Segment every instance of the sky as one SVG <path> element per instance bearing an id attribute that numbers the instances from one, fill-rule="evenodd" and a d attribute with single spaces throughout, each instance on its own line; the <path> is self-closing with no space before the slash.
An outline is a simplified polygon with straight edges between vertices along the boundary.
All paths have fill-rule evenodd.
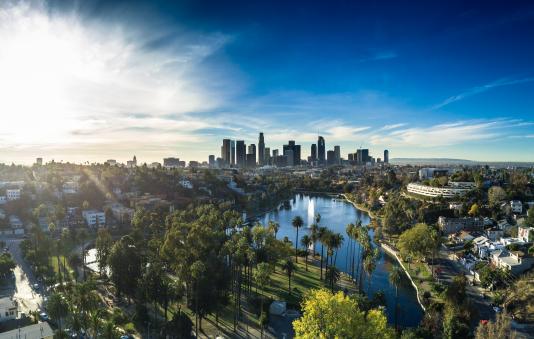
<path id="1" fill-rule="evenodd" d="M 258 142 L 258 133 L 263 131 L 267 148 L 280 149 L 290 139 L 302 145 L 304 158 L 319 134 L 325 138 L 327 150 L 340 144 L 343 157 L 361 147 L 370 149 L 371 156 L 380 157 L 384 149 L 390 150 L 390 157 L 455 158 L 488 161 L 534 161 L 534 3 L 530 1 L 248 1 L 95 1 L 20 1 L 4 0 L 0 4 L 0 162 L 32 163 L 37 156 L 47 161 L 101 162 L 111 158 L 124 162 L 136 154 L 138 161 L 148 163 L 172 156 L 187 160 L 205 161 L 211 153 L 219 157 L 223 138 L 245 140 L 246 144 Z"/>

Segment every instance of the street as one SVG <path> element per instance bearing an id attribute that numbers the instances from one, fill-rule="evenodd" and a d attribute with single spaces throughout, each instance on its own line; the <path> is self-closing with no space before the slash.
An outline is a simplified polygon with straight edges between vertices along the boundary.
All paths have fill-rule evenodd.
<path id="1" fill-rule="evenodd" d="M 43 293 L 41 283 L 38 290 L 34 289 L 33 285 L 38 283 L 34 276 L 30 267 L 23 259 L 19 246 L 21 239 L 4 239 L 3 240 L 17 266 L 14 271 L 15 280 L 14 285 L 5 287 L 1 292 L 2 296 L 11 296 L 18 301 L 19 307 L 19 314 L 23 312 L 28 315 L 30 311 L 35 311 L 41 308 L 43 300 Z"/>

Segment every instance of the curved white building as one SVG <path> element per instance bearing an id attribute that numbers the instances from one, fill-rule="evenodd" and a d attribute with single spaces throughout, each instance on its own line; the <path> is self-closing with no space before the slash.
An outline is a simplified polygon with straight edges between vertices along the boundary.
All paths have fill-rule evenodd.
<path id="1" fill-rule="evenodd" d="M 452 198 L 458 196 L 462 196 L 475 187 L 475 183 L 471 182 L 450 182 L 448 186 L 442 187 L 436 187 L 420 184 L 422 183 L 411 183 L 407 185 L 407 191 L 416 194 L 431 197 L 437 197 L 441 196 L 445 198 Z"/>

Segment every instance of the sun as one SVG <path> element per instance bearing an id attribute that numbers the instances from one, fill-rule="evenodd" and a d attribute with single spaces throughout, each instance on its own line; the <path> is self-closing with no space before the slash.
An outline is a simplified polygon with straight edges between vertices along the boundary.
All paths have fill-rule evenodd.
<path id="1" fill-rule="evenodd" d="M 9 8 L 1 10 L 0 39 L 2 46 L 0 50 L 0 110 L 3 122 L 0 135 L 14 143 L 21 142 L 28 144 L 46 141 L 50 143 L 67 141 L 69 131 L 75 127 L 79 113 L 73 105 L 73 92 L 80 78 L 95 79 L 98 75 L 90 57 L 91 48 L 79 26 L 64 19 L 55 19 L 41 12 L 29 8 L 25 10 Z"/>

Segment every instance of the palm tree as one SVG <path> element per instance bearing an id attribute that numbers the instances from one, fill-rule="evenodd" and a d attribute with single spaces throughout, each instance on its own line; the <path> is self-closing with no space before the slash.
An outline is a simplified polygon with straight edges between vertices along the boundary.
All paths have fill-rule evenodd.
<path id="1" fill-rule="evenodd" d="M 295 229 L 296 227 L 296 232 L 295 251 L 295 262 L 299 263 L 298 262 L 298 248 L 299 238 L 298 234 L 299 228 L 303 226 L 303 219 L 299 216 L 295 216 L 292 221 L 292 225 Z"/>
<path id="2" fill-rule="evenodd" d="M 327 270 L 325 274 L 325 280 L 326 280 L 330 282 L 331 292 L 334 293 L 334 286 L 340 278 L 340 272 L 338 268 L 334 266 L 330 266 Z"/>
<path id="3" fill-rule="evenodd" d="M 301 240 L 301 244 L 305 249 L 305 268 L 307 272 L 308 270 L 308 260 L 307 260 L 309 252 L 309 247 L 312 243 L 312 242 L 311 238 L 307 235 L 304 235 Z"/>
<path id="4" fill-rule="evenodd" d="M 346 261 L 346 269 L 349 273 L 350 271 L 350 266 L 351 262 L 350 258 L 352 257 L 352 252 L 353 234 L 354 228 L 355 226 L 351 223 L 349 223 L 346 227 L 346 233 L 348 237 L 349 241 L 348 256 L 349 260 Z"/>
<path id="5" fill-rule="evenodd" d="M 327 238 L 328 229 L 325 227 L 319 227 L 318 234 L 318 239 L 321 243 L 321 248 L 320 267 L 320 280 L 324 279 L 323 278 L 323 262 L 324 252 L 324 248 L 326 244 Z"/>
<path id="6" fill-rule="evenodd" d="M 315 257 L 316 251 L 316 243 L 319 239 L 319 226 L 315 223 L 313 223 L 310 227 L 310 237 L 313 244 L 313 253 Z"/>
<path id="7" fill-rule="evenodd" d="M 315 216 L 315 222 L 318 226 L 321 220 L 321 216 L 318 212 Z"/>
<path id="8" fill-rule="evenodd" d="M 50 297 L 46 306 L 48 312 L 53 319 L 57 321 L 59 331 L 61 334 L 62 328 L 62 319 L 67 316 L 69 312 L 68 308 L 69 306 L 66 299 L 62 295 L 58 293 L 53 293 Z"/>
<path id="9" fill-rule="evenodd" d="M 379 254 L 379 253 L 377 249 L 374 250 L 367 253 L 369 254 L 365 257 L 364 264 L 364 268 L 366 272 L 368 275 L 368 295 L 370 295 L 370 286 L 371 282 L 372 274 L 376 268 L 376 260 Z"/>
<path id="10" fill-rule="evenodd" d="M 278 231 L 279 231 L 280 226 L 278 222 L 273 221 L 269 221 L 268 223 L 268 227 L 269 231 L 271 231 L 274 235 L 275 239 L 276 239 Z"/>
<path id="11" fill-rule="evenodd" d="M 397 325 L 397 321 L 398 301 L 398 287 L 400 283 L 401 279 L 401 272 L 399 268 L 399 266 L 393 266 L 393 267 L 389 275 L 389 282 L 395 286 L 395 313 L 394 311 L 395 317 L 395 329 L 398 330 Z"/>
<path id="12" fill-rule="evenodd" d="M 295 265 L 291 259 L 286 259 L 286 260 L 283 265 L 282 268 L 286 273 L 288 277 L 288 285 L 289 293 L 291 296 L 291 279 L 293 272 L 297 269 Z"/>
<path id="13" fill-rule="evenodd" d="M 343 234 L 337 233 L 335 234 L 333 234 L 332 239 L 331 246 L 332 244 L 332 249 L 335 253 L 334 257 L 333 258 L 333 266 L 335 266 L 337 259 L 337 254 L 340 247 L 342 246 L 344 239 L 342 235 Z"/>
<path id="14" fill-rule="evenodd" d="M 78 235 L 78 239 L 80 243 L 81 247 L 82 270 L 83 274 L 83 279 L 85 282 L 86 278 L 85 263 L 86 263 L 85 252 L 85 242 L 88 238 L 88 234 L 86 229 L 83 229 L 79 231 Z"/>

